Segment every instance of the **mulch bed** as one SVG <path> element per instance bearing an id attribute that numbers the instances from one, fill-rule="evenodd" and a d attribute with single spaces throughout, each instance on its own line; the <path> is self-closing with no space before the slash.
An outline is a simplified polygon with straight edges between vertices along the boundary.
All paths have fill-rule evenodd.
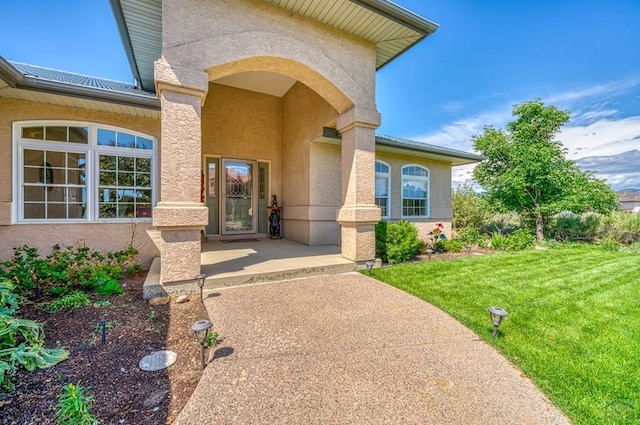
<path id="1" fill-rule="evenodd" d="M 200 377 L 200 348 L 189 328 L 195 321 L 209 318 L 198 296 L 190 296 L 188 303 L 176 304 L 174 298 L 169 305 L 152 306 L 142 299 L 142 285 L 146 275 L 140 274 L 125 280 L 125 296 L 93 297 L 91 301 L 106 300 L 110 304 L 106 306 L 86 306 L 78 309 L 50 314 L 34 304 L 24 304 L 18 314 L 19 317 L 43 322 L 47 347 L 64 347 L 70 354 L 68 359 L 51 368 L 27 372 L 22 369 L 14 376 L 15 392 L 0 394 L 0 424 L 55 424 L 57 396 L 63 392 L 62 387 L 69 383 L 80 384 L 86 388 L 86 393 L 94 397 L 91 412 L 104 424 L 169 424 L 173 422 L 191 395 Z M 176 363 L 167 369 L 154 372 L 144 372 L 138 367 L 141 357 L 163 349 L 175 351 L 178 355 Z M 102 343 L 97 324 L 102 318 L 107 325 L 106 344 Z"/>

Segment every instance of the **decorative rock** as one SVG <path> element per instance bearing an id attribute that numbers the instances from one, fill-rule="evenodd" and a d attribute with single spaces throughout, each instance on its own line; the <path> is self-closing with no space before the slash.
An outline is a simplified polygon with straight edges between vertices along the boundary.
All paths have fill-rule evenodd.
<path id="1" fill-rule="evenodd" d="M 144 408 L 150 408 L 150 407 L 159 405 L 163 400 L 168 393 L 168 390 L 158 390 L 153 393 L 148 397 L 146 399 L 143 403 Z"/>
<path id="2" fill-rule="evenodd" d="M 189 301 L 187 295 L 181 295 L 176 298 L 176 303 L 184 303 Z"/>
<path id="3" fill-rule="evenodd" d="M 150 305 L 155 306 L 165 305 L 169 303 L 170 301 L 170 297 L 168 296 L 162 296 L 160 297 L 155 297 L 150 299 L 149 302 Z"/>
<path id="4" fill-rule="evenodd" d="M 153 353 L 144 357 L 140 360 L 139 365 L 140 369 L 144 371 L 155 371 L 163 369 L 168 367 L 172 365 L 176 361 L 177 357 L 177 353 L 167 350 L 161 350 Z"/>

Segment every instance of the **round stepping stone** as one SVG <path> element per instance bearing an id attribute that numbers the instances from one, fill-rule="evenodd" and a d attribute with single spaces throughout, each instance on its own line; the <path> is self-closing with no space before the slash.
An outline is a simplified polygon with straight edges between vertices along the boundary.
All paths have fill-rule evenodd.
<path id="1" fill-rule="evenodd" d="M 169 304 L 170 300 L 170 296 L 159 296 L 161 297 L 157 297 L 151 298 L 148 302 L 149 304 L 153 306 L 157 306 Z"/>
<path id="2" fill-rule="evenodd" d="M 181 295 L 176 298 L 176 303 L 184 303 L 188 301 L 189 301 L 187 295 Z"/>
<path id="3" fill-rule="evenodd" d="M 157 371 L 168 367 L 172 365 L 176 361 L 177 357 L 177 353 L 172 351 L 166 350 L 161 350 L 153 353 L 144 357 L 140 360 L 139 365 L 140 369 L 144 371 Z"/>

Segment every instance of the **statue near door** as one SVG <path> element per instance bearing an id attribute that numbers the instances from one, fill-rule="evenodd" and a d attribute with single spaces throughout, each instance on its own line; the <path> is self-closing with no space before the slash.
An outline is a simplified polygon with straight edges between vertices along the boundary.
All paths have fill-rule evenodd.
<path id="1" fill-rule="evenodd" d="M 270 239 L 281 239 L 281 228 L 280 221 L 281 209 L 278 205 L 276 194 L 272 194 L 272 202 L 270 207 L 271 211 L 269 218 L 270 228 L 269 226 Z"/>

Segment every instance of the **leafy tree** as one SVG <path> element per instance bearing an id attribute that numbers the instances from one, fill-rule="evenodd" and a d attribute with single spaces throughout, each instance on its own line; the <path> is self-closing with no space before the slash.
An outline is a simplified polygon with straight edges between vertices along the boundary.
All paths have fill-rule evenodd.
<path id="1" fill-rule="evenodd" d="M 514 106 L 513 113 L 515 119 L 506 125 L 506 130 L 496 129 L 491 126 L 484 127 L 484 134 L 473 136 L 474 148 L 487 158 L 474 169 L 474 178 L 487 192 L 487 197 L 491 202 L 507 211 L 517 211 L 524 221 L 532 226 L 535 222 L 536 238 L 540 242 L 544 236 L 543 232 L 545 221 L 552 215 L 564 210 L 570 210 L 576 213 L 591 211 L 609 213 L 617 208 L 617 198 L 614 192 L 605 182 L 594 177 L 592 173 L 581 171 L 573 161 L 566 159 L 566 151 L 561 142 L 553 140 L 561 127 L 569 121 L 569 112 L 560 110 L 554 106 L 547 106 L 537 99 Z"/>
<path id="2" fill-rule="evenodd" d="M 466 184 L 457 187 L 452 196 L 453 219 L 452 222 L 454 229 L 458 230 L 468 228 L 475 228 L 479 229 L 487 219 L 489 215 L 487 206 L 482 197 L 472 186 Z"/>

